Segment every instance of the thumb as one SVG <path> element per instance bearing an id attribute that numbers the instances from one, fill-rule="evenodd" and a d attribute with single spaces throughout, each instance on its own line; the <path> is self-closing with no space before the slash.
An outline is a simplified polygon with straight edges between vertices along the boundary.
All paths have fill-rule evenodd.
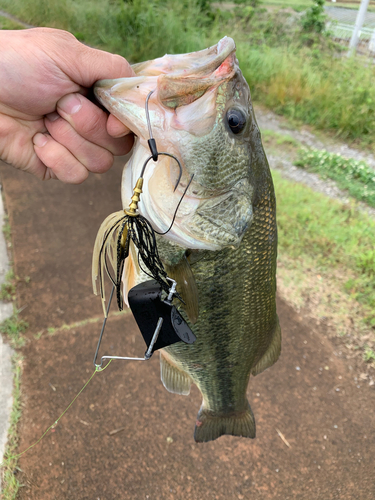
<path id="1" fill-rule="evenodd" d="M 81 46 L 78 51 L 76 63 L 76 77 L 75 82 L 85 87 L 91 87 L 97 80 L 104 79 L 111 79 L 136 76 L 128 61 L 120 55 L 110 53 L 100 50 L 91 48 L 81 44 Z"/>

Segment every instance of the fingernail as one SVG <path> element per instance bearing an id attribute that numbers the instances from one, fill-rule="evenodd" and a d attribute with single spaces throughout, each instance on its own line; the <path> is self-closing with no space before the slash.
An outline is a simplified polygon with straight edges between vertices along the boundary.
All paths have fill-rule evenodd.
<path id="1" fill-rule="evenodd" d="M 48 138 L 47 140 L 46 136 L 41 133 L 37 133 L 33 138 L 33 141 L 34 145 L 38 147 L 42 147 L 46 145 Z"/>
<path id="2" fill-rule="evenodd" d="M 57 112 L 54 112 L 47 114 L 46 117 L 49 121 L 53 122 L 57 120 L 57 119 L 61 117 L 60 116 Z"/>
<path id="3" fill-rule="evenodd" d="M 64 112 L 71 115 L 76 113 L 81 109 L 82 105 L 82 103 L 78 95 L 79 94 L 70 94 L 65 96 L 57 102 L 57 107 L 60 109 Z"/>

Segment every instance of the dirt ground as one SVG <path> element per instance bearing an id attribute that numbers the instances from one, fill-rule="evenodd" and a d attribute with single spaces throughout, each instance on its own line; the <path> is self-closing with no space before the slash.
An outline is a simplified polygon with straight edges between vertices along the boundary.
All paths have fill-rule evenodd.
<path id="1" fill-rule="evenodd" d="M 361 370 L 354 360 L 347 360 L 338 345 L 327 338 L 324 328 L 278 299 L 278 309 L 283 335 L 282 355 L 275 366 L 250 381 L 248 394 L 257 424 L 256 440 L 224 436 L 214 442 L 197 445 L 193 439 L 194 425 L 201 398 L 196 387 L 189 397 L 171 395 L 160 383 L 158 354 L 146 363 L 113 361 L 105 372 L 97 374 L 73 406 L 54 429 L 34 448 L 20 458 L 18 477 L 24 485 L 17 497 L 21 500 L 118 500 L 122 499 L 179 500 L 217 499 L 289 500 L 370 500 L 375 498 L 375 389 L 357 378 Z M 91 253 L 98 226 L 107 215 L 120 207 L 121 159 L 116 166 L 105 176 L 93 175 L 81 186 L 68 186 L 52 181 L 44 183 L 4 165 L 0 170 L 12 231 L 15 270 L 20 279 L 17 290 L 17 306 L 22 309 L 21 317 L 29 322 L 28 342 L 23 351 L 23 413 L 20 426 L 20 451 L 32 444 L 67 406 L 93 372 L 92 360 L 100 329 L 101 301 L 91 293 Z M 130 314 L 111 316 L 103 343 L 103 352 L 120 355 L 144 355 L 144 343 Z"/>

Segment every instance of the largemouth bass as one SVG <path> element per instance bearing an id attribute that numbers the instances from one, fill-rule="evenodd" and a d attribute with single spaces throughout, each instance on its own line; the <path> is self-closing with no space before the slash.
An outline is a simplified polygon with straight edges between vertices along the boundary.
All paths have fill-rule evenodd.
<path id="1" fill-rule="evenodd" d="M 194 173 L 194 178 L 180 206 L 173 226 L 166 235 L 158 238 L 159 253 L 169 275 L 177 281 L 177 288 L 186 303 L 179 308 L 198 340 L 193 344 L 177 343 L 161 350 L 161 379 L 166 389 L 174 393 L 188 395 L 192 382 L 197 385 L 204 397 L 196 422 L 194 438 L 198 442 L 213 440 L 225 434 L 255 438 L 255 422 L 246 394 L 250 374 L 256 375 L 275 363 L 280 353 L 281 337 L 275 304 L 277 239 L 275 195 L 271 176 L 251 102 L 249 88 L 239 68 L 233 40 L 225 36 L 217 45 L 205 50 L 185 55 L 169 55 L 133 66 L 136 76 L 132 78 L 99 81 L 95 87 L 95 93 L 100 102 L 135 133 L 137 137 L 132 156 L 124 170 L 122 185 L 123 206 L 127 208 L 142 167 L 149 154 L 145 102 L 150 91 L 154 91 L 149 101 L 150 118 L 158 149 L 175 155 L 181 162 L 183 173 L 179 186 L 174 190 L 179 171 L 176 162 L 169 157 L 161 156 L 157 162 L 150 162 L 145 172 L 143 193 L 139 207 L 141 213 L 160 233 L 167 230 L 188 182 Z M 134 249 L 132 255 L 126 261 L 123 280 L 125 291 L 148 278 L 140 271 Z"/>

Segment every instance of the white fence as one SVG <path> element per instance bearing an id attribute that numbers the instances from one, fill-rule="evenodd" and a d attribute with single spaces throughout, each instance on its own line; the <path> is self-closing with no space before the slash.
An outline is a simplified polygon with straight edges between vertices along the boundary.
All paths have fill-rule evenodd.
<path id="1" fill-rule="evenodd" d="M 357 14 L 356 10 L 326 6 L 325 10 L 331 20 L 327 23 L 327 27 L 332 34 L 334 39 L 340 41 L 349 43 L 353 32 Z M 367 12 L 364 25 L 360 31 L 359 40 L 359 47 L 360 51 L 370 52 L 371 54 L 375 53 L 375 12 Z"/>
<path id="2" fill-rule="evenodd" d="M 328 23 L 327 27 L 332 34 L 333 38 L 338 41 L 350 42 L 352 35 L 355 26 L 341 23 Z M 359 45 L 360 49 L 375 53 L 375 30 L 369 28 L 363 27 L 360 32 L 359 37 Z"/>

